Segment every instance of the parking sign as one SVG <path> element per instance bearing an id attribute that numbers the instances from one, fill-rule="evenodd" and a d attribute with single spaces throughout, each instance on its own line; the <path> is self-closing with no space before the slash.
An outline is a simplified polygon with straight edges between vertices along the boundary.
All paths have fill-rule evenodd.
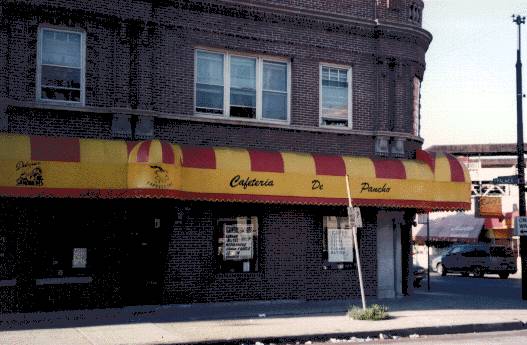
<path id="1" fill-rule="evenodd" d="M 518 236 L 527 236 L 527 217 L 516 217 L 515 220 L 515 235 Z"/>

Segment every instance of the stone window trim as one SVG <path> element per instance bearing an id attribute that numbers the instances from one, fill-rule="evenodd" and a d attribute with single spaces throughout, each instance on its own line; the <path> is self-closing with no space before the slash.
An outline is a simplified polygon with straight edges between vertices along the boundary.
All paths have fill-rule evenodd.
<path id="1" fill-rule="evenodd" d="M 82 29 L 71 27 L 58 26 L 43 24 L 38 29 L 37 49 L 36 72 L 36 100 L 38 103 L 71 106 L 85 106 L 85 101 L 86 61 L 86 32 Z M 71 69 L 80 69 L 80 94 L 79 101 L 60 100 L 44 98 L 42 96 L 42 66 L 63 67 L 70 67 L 51 64 L 46 64 L 42 63 L 43 53 L 43 36 L 45 31 L 52 32 L 56 32 L 70 34 L 76 34 L 80 35 L 80 67 L 71 67 Z M 66 87 L 57 87 L 61 89 Z"/>
<path id="2" fill-rule="evenodd" d="M 322 62 L 319 66 L 319 127 L 326 128 L 330 128 L 353 129 L 353 116 L 352 112 L 353 104 L 352 92 L 353 88 L 352 77 L 352 66 L 348 65 L 344 65 L 332 63 L 328 63 Z M 341 118 L 332 116 L 333 115 L 324 114 L 323 109 L 323 69 L 326 68 L 334 69 L 347 72 L 347 80 L 348 88 L 347 95 L 348 99 L 347 110 L 347 125 L 337 125 L 325 123 L 327 121 L 345 121 Z"/>
<path id="3" fill-rule="evenodd" d="M 230 121 L 241 121 L 247 123 L 254 123 L 290 125 L 291 121 L 291 59 L 281 56 L 277 56 L 242 52 L 230 50 L 204 47 L 199 46 L 194 48 L 194 98 L 193 102 L 194 116 L 207 119 L 218 119 Z M 251 58 L 256 59 L 256 118 L 235 117 L 230 114 L 230 85 L 231 78 L 230 74 L 231 70 L 230 62 L 232 57 L 237 58 Z M 197 107 L 198 55 L 201 51 L 202 53 L 221 54 L 223 57 L 223 92 L 224 96 L 222 113 L 214 114 L 198 111 Z M 265 62 L 272 63 L 286 64 L 287 74 L 286 79 L 287 87 L 286 92 L 287 96 L 286 119 L 275 119 L 263 117 L 263 66 Z"/>

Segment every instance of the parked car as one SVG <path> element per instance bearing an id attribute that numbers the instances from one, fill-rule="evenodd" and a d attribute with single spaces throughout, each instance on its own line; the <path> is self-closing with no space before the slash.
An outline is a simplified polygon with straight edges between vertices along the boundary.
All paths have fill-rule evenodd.
<path id="1" fill-rule="evenodd" d="M 464 276 L 468 276 L 470 272 L 476 277 L 482 277 L 486 274 L 498 274 L 501 279 L 507 279 L 510 274 L 514 274 L 517 270 L 515 258 L 512 249 L 504 246 L 499 246 L 483 244 L 467 244 L 453 247 L 432 262 L 432 268 L 444 277 L 448 273 L 460 273 Z"/>

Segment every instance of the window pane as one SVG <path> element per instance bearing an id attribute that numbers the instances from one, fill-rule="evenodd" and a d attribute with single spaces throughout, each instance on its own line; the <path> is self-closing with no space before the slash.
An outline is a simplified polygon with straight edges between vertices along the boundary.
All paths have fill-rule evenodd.
<path id="1" fill-rule="evenodd" d="M 81 67 L 81 34 L 61 31 L 47 30 L 43 30 L 42 51 L 42 64 L 51 64 L 72 67 Z"/>
<path id="2" fill-rule="evenodd" d="M 223 103 L 224 99 L 223 92 L 224 88 L 221 86 L 202 84 L 196 84 L 196 108 L 205 108 L 218 110 L 213 112 L 218 113 L 223 113 Z M 200 111 L 206 111 L 203 109 L 197 109 Z"/>
<path id="3" fill-rule="evenodd" d="M 325 80 L 329 80 L 329 69 L 330 68 L 324 67 L 322 69 L 322 79 Z"/>
<path id="4" fill-rule="evenodd" d="M 60 67 L 52 66 L 48 66 L 42 65 L 42 75 L 41 82 L 43 86 L 54 86 L 80 89 L 81 75 L 81 70 L 79 69 Z"/>
<path id="5" fill-rule="evenodd" d="M 335 68 L 322 67 L 322 73 L 321 77 L 322 81 L 322 97 L 321 101 L 322 107 L 322 115 L 332 117 L 330 118 L 344 119 L 348 119 L 348 101 L 349 103 L 348 95 L 349 91 L 348 86 L 348 70 Z M 339 122 L 339 126 L 343 123 Z"/>
<path id="6" fill-rule="evenodd" d="M 204 84 L 223 86 L 224 84 L 224 71 L 223 54 L 216 53 L 212 53 L 197 51 L 197 83 Z"/>
<path id="7" fill-rule="evenodd" d="M 420 117 L 420 92 L 421 84 L 420 80 L 416 77 L 414 77 L 413 82 L 413 103 L 412 107 L 413 107 L 412 113 L 413 117 L 413 134 L 418 135 L 419 135 Z"/>
<path id="8" fill-rule="evenodd" d="M 263 117 L 268 119 L 272 119 L 287 120 L 287 93 L 281 93 L 265 91 L 263 93 Z"/>
<path id="9" fill-rule="evenodd" d="M 64 89 L 48 87 L 42 87 L 41 97 L 44 99 L 60 100 L 65 101 L 69 101 L 80 102 L 80 90 Z"/>
<path id="10" fill-rule="evenodd" d="M 323 83 L 322 98 L 322 109 L 323 115 L 332 116 L 330 117 L 347 118 L 348 116 L 348 87 L 329 86 Z"/>
<path id="11" fill-rule="evenodd" d="M 256 59 L 251 58 L 231 57 L 230 72 L 231 81 L 230 98 L 231 105 L 230 112 L 230 116 L 248 118 L 256 118 Z"/>
<path id="12" fill-rule="evenodd" d="M 254 90 L 256 89 L 256 59 L 250 58 L 235 57 L 231 57 L 230 73 L 231 79 L 231 88 L 239 89 Z"/>
<path id="13" fill-rule="evenodd" d="M 263 67 L 263 89 L 271 91 L 280 91 L 287 92 L 287 63 L 264 62 Z"/>
<path id="14" fill-rule="evenodd" d="M 336 81 L 340 80 L 339 79 L 338 76 L 338 70 L 336 69 L 330 69 L 329 72 L 329 80 Z"/>

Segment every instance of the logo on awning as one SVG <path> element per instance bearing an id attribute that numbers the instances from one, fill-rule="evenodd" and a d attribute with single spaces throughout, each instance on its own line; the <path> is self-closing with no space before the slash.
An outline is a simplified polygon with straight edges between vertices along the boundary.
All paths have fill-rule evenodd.
<path id="1" fill-rule="evenodd" d="M 44 182 L 43 171 L 40 162 L 23 161 L 19 161 L 16 165 L 16 170 L 18 174 L 20 174 L 16 181 L 16 186 L 43 186 Z"/>

